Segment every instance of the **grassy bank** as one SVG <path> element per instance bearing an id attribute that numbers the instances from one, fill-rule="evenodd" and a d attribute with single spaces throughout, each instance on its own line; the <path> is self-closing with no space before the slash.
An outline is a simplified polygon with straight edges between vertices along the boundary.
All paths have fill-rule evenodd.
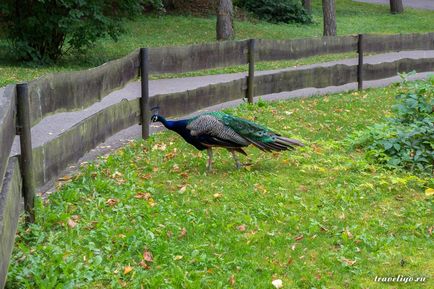
<path id="1" fill-rule="evenodd" d="M 41 75 L 51 72 L 77 70 L 97 66 L 107 61 L 121 57 L 139 47 L 149 47 L 192 44 L 215 41 L 215 18 L 202 18 L 182 16 L 166 15 L 162 16 L 143 16 L 125 23 L 126 33 L 121 36 L 118 42 L 106 39 L 100 41 L 84 55 L 68 54 L 55 65 L 47 66 L 33 66 L 15 61 L 8 51 L 6 40 L 0 35 L 0 86 L 33 79 Z M 387 6 L 376 5 L 353 2 L 349 0 L 337 0 L 337 17 L 338 35 L 365 33 L 395 33 L 426 32 L 431 31 L 434 26 L 434 12 L 411 9 L 407 9 L 403 15 L 391 15 Z M 236 39 L 258 38 L 269 39 L 287 39 L 320 36 L 322 35 L 322 15 L 320 1 L 313 1 L 314 24 L 309 25 L 287 24 L 272 24 L 260 21 L 235 21 Z M 263 70 L 337 59 L 336 55 L 326 57 L 318 57 L 308 60 L 263 64 L 258 64 L 258 69 Z M 232 72 L 246 69 L 242 67 L 213 71 L 211 73 Z M 351 55 L 344 55 L 344 57 L 351 57 Z M 207 72 L 198 72 L 202 74 Z"/>
<path id="2" fill-rule="evenodd" d="M 134 142 L 95 163 L 85 165 L 80 174 L 66 181 L 60 190 L 44 201 L 37 199 L 37 222 L 28 229 L 20 228 L 9 272 L 7 288 L 272 288 L 272 279 L 282 279 L 285 288 L 381 288 L 386 285 L 373 282 L 374 276 L 428 276 L 426 283 L 406 283 L 405 288 L 429 288 L 433 287 L 432 273 L 434 269 L 432 231 L 432 198 L 423 193 L 427 185 L 433 187 L 432 181 L 399 171 L 387 171 L 377 165 L 367 163 L 361 151 L 349 151 L 344 141 L 348 134 L 381 120 L 390 113 L 390 107 L 398 90 L 392 87 L 301 100 L 243 105 L 228 112 L 259 122 L 285 135 L 299 138 L 308 144 L 304 149 L 276 154 L 265 154 L 253 148 L 247 150 L 252 165 L 240 170 L 235 169 L 229 154 L 222 150 L 215 153 L 215 165 L 212 174 L 205 171 L 206 153 L 200 153 L 171 132 L 158 133 L 145 142 Z"/>

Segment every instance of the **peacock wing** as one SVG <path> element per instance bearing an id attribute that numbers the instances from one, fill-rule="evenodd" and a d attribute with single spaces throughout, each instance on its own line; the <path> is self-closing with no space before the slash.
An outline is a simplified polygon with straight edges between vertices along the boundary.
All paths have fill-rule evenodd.
<path id="1" fill-rule="evenodd" d="M 186 128 L 190 130 L 190 134 L 193 136 L 208 135 L 218 139 L 225 140 L 241 145 L 247 145 L 250 143 L 230 127 L 226 125 L 221 119 L 212 114 L 204 114 L 199 116 L 192 119 L 189 123 Z"/>
<path id="2" fill-rule="evenodd" d="M 223 124 L 229 127 L 241 136 L 248 139 L 252 141 L 267 142 L 273 142 L 278 135 L 269 129 L 263 126 L 253 122 L 241 118 L 226 114 L 219 113 Z"/>

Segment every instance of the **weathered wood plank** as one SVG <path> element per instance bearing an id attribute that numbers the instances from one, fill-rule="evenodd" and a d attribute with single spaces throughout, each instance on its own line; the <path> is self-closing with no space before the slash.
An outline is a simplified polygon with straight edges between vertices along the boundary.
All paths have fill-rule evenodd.
<path id="1" fill-rule="evenodd" d="M 123 86 L 129 81 L 138 76 L 139 58 L 139 49 L 126 56 L 117 60 L 111 61 L 95 68 L 90 69 L 83 71 L 63 73 L 49 74 L 29 83 L 29 91 L 31 102 L 31 120 L 32 126 L 36 124 L 42 119 L 48 115 L 58 112 L 80 110 L 93 104 L 112 91 Z"/>
<path id="2" fill-rule="evenodd" d="M 247 64 L 248 60 L 247 41 L 227 41 L 187 46 L 151 48 L 149 49 L 150 73 L 178 73 L 206 69 L 238 65 L 243 64 Z"/>
<path id="3" fill-rule="evenodd" d="M 339 64 L 338 65 L 323 67 L 317 67 L 300 70 L 295 70 L 280 72 L 279 73 L 256 76 L 255 81 L 255 96 L 288 91 L 311 87 L 320 88 L 330 86 L 337 86 L 358 81 L 357 80 L 357 65 L 351 65 L 351 66 Z"/>
<path id="4" fill-rule="evenodd" d="M 409 72 L 414 70 L 417 72 L 425 72 L 434 71 L 434 58 L 414 59 L 407 59 L 401 59 L 393 62 L 389 62 L 376 64 L 364 64 L 363 68 L 364 72 L 364 80 L 373 80 L 395 76 L 399 73 L 405 72 Z"/>
<path id="5" fill-rule="evenodd" d="M 20 211 L 20 205 L 22 201 L 21 192 L 21 179 L 19 170 L 18 159 L 15 157 L 9 159 L 4 181 L 3 185 L 0 192 L 0 288 L 3 288 L 6 282 L 7 274 L 16 234 Z"/>
<path id="6" fill-rule="evenodd" d="M 350 52 L 357 52 L 357 36 L 341 36 L 337 37 L 332 37 L 312 38 L 289 40 L 256 40 L 256 61 L 271 61 L 295 59 L 319 55 L 339 53 Z"/>
<path id="7" fill-rule="evenodd" d="M 364 34 L 364 48 L 365 52 L 373 52 L 384 53 L 394 51 L 417 50 L 434 50 L 434 32 L 421 34 L 417 33 L 411 34 L 380 35 Z"/>
<path id="8" fill-rule="evenodd" d="M 217 84 L 213 84 L 184 92 L 158 95 L 150 98 L 150 106 L 153 107 L 158 105 L 160 108 L 160 113 L 171 117 L 185 115 L 210 106 L 245 97 L 246 85 L 246 78 L 240 79 L 224 83 Z"/>
<path id="9" fill-rule="evenodd" d="M 56 138 L 33 150 L 33 163 L 35 171 L 36 185 L 40 186 L 56 177 L 68 166 L 79 160 L 85 153 L 94 148 L 108 137 L 123 129 L 139 122 L 140 113 L 139 102 L 139 98 L 131 101 L 124 100 L 101 111 L 85 119 L 60 135 Z"/>
<path id="10" fill-rule="evenodd" d="M 1 188 L 3 179 L 6 169 L 9 156 L 16 132 L 16 90 L 15 85 L 9 85 L 4 88 L 0 89 L 0 188 Z"/>

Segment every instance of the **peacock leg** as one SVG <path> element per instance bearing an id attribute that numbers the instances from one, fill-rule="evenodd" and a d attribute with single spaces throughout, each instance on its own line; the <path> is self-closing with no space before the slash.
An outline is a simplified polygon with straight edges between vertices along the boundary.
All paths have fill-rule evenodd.
<path id="1" fill-rule="evenodd" d="M 234 150 L 228 150 L 230 151 L 235 162 L 236 168 L 239 169 L 241 168 L 241 163 L 239 161 L 238 156 L 237 158 L 236 154 Z"/>
<path id="2" fill-rule="evenodd" d="M 207 169 L 209 172 L 212 170 L 212 156 L 213 158 L 212 148 L 207 148 L 208 158 L 209 156 L 208 160 Z"/>

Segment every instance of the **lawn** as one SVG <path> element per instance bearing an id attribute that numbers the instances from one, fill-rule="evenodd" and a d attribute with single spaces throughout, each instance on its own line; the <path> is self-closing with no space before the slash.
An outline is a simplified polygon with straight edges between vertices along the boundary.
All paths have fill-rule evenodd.
<path id="1" fill-rule="evenodd" d="M 427 282 L 400 284 L 406 288 L 433 288 L 434 256 L 432 198 L 424 193 L 427 186 L 433 187 L 433 180 L 403 172 L 386 170 L 365 160 L 363 151 L 349 149 L 346 139 L 348 135 L 390 116 L 390 107 L 399 89 L 396 85 L 384 88 L 337 94 L 323 97 L 240 106 L 227 111 L 263 124 L 284 135 L 302 139 L 308 146 L 292 152 L 266 154 L 254 148 L 247 149 L 252 166 L 237 171 L 229 154 L 223 150 L 215 152 L 214 172 L 206 173 L 206 154 L 197 151 L 172 132 L 161 132 L 144 141 L 135 141 L 96 162 L 83 165 L 80 173 L 71 178 L 65 177 L 62 185 L 46 199 L 37 198 L 36 223 L 28 228 L 20 227 L 9 271 L 7 288 L 273 288 L 272 280 L 281 279 L 285 288 L 393 288 L 398 284 L 380 284 L 373 281 L 376 276 L 397 276 L 428 277 Z"/>
<path id="2" fill-rule="evenodd" d="M 54 65 L 38 66 L 18 62 L 10 55 L 6 40 L 0 35 L 0 86 L 12 83 L 31 80 L 45 74 L 52 72 L 78 70 L 96 66 L 113 59 L 119 58 L 140 47 L 151 47 L 177 45 L 182 45 L 215 41 L 215 17 L 201 18 L 188 16 L 166 15 L 160 16 L 146 15 L 125 23 L 126 33 L 116 42 L 109 39 L 103 39 L 85 54 L 72 53 L 67 55 Z M 337 20 L 338 34 L 343 35 L 363 33 L 396 33 L 431 32 L 434 25 L 434 11 L 407 9 L 403 15 L 390 15 L 388 6 L 353 2 L 349 0 L 337 0 Z M 320 0 L 315 0 L 313 4 L 313 14 L 315 22 L 310 25 L 288 24 L 272 24 L 260 21 L 235 21 L 236 39 L 260 38 L 267 39 L 283 39 L 317 37 L 322 35 L 322 14 Z M 258 64 L 257 69 L 262 70 L 325 61 L 354 56 L 351 54 L 323 57 L 315 57 L 308 60 Z M 245 67 L 234 67 L 236 68 L 221 69 L 208 72 L 201 71 L 192 75 L 213 73 L 245 71 Z"/>

